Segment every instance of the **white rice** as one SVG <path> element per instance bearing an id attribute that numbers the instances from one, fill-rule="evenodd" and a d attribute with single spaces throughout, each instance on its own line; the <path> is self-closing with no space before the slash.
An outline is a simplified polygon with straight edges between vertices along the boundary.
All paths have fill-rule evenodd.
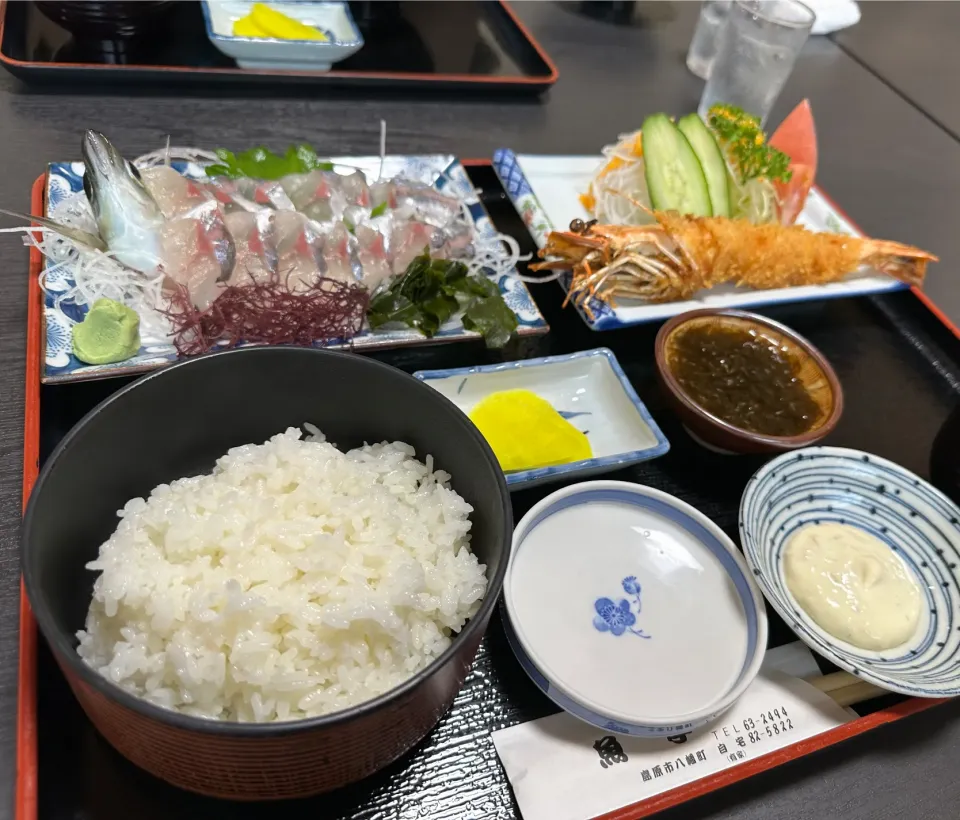
<path id="1" fill-rule="evenodd" d="M 326 714 L 371 699 L 397 686 L 440 655 L 478 607 L 486 589 L 485 568 L 468 549 L 471 506 L 449 487 L 449 475 L 417 460 L 413 448 L 403 443 L 379 444 L 341 453 L 310 426 L 308 440 L 294 427 L 262 444 L 237 447 L 218 460 L 213 473 L 157 486 L 148 499 L 134 498 L 118 513 L 122 522 L 87 569 L 100 571 L 78 650 L 84 661 L 113 682 L 154 704 L 194 716 L 235 721 L 289 720 Z"/>

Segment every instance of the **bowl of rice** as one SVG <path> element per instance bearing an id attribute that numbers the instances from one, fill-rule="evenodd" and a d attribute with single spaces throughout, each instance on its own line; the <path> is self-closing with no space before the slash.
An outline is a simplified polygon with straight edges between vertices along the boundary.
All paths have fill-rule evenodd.
<path id="1" fill-rule="evenodd" d="M 353 354 L 299 348 L 267 347 L 232 350 L 183 362 L 135 381 L 100 404 L 75 426 L 46 461 L 29 502 L 21 534 L 24 585 L 36 620 L 80 704 L 98 731 L 130 761 L 180 788 L 223 798 L 253 800 L 298 797 L 327 791 L 361 779 L 400 757 L 427 734 L 450 705 L 470 668 L 502 586 L 512 530 L 511 504 L 501 469 L 480 433 L 457 407 L 427 385 L 388 365 Z"/>

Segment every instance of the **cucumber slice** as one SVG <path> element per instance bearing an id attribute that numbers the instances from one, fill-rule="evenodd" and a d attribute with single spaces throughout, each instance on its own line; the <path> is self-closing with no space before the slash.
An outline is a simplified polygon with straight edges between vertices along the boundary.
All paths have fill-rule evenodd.
<path id="1" fill-rule="evenodd" d="M 727 166 L 715 137 L 696 113 L 692 113 L 678 120 L 677 126 L 689 142 L 699 161 L 707 186 L 714 216 L 731 217 L 731 209 Z"/>
<path id="2" fill-rule="evenodd" d="M 706 180 L 698 158 L 686 137 L 670 120 L 667 115 L 662 113 L 648 116 L 642 125 L 642 135 L 646 178 L 653 207 L 658 210 L 672 210 L 697 216 L 712 216 L 712 207 Z"/>

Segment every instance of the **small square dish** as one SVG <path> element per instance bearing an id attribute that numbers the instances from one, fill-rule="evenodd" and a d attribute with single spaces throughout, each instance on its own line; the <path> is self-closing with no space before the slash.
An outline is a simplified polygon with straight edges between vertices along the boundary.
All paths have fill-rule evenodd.
<path id="1" fill-rule="evenodd" d="M 328 71 L 334 63 L 344 60 L 361 49 L 365 43 L 346 2 L 289 2 L 269 3 L 270 8 L 294 20 L 317 29 L 327 37 L 328 41 L 239 36 L 234 34 L 234 23 L 249 15 L 254 3 L 243 0 L 205 0 L 202 4 L 208 38 L 218 50 L 235 60 L 241 68 L 307 71 Z"/>
<path id="2" fill-rule="evenodd" d="M 506 473 L 509 488 L 527 487 L 552 481 L 607 472 L 664 455 L 670 449 L 668 441 L 633 388 L 612 351 L 604 347 L 572 354 L 539 358 L 493 365 L 444 370 L 418 371 L 413 375 L 443 394 L 467 414 L 483 399 L 497 392 L 516 389 L 529 390 L 547 401 L 562 416 L 587 437 L 593 454 L 591 458 L 559 465 Z"/>

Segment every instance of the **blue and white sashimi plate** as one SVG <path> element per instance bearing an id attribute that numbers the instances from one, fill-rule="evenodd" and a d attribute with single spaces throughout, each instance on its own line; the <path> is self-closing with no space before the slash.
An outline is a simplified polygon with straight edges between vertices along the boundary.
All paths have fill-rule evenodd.
<path id="1" fill-rule="evenodd" d="M 591 219 L 590 215 L 579 201 L 579 195 L 587 191 L 590 181 L 604 160 L 598 156 L 568 156 L 518 155 L 506 148 L 494 153 L 493 166 L 506 192 L 521 216 L 537 246 L 542 248 L 551 230 L 567 230 L 572 219 Z M 757 290 L 724 285 L 700 293 L 688 300 L 658 304 L 624 302 L 614 308 L 596 299 L 588 300 L 593 317 L 578 307 L 584 321 L 593 330 L 611 330 L 664 319 L 692 310 L 706 308 L 748 308 L 763 305 L 869 294 L 899 290 L 908 286 L 898 280 L 869 270 L 864 270 L 841 281 L 823 285 Z M 860 236 L 860 232 L 830 202 L 818 189 L 812 188 L 797 223 L 814 232 L 829 232 Z M 565 291 L 569 284 L 569 277 L 558 280 Z"/>
<path id="2" fill-rule="evenodd" d="M 45 320 L 44 359 L 41 382 L 52 383 L 98 379 L 146 372 L 177 361 L 179 357 L 169 338 L 142 333 L 142 345 L 136 356 L 121 362 L 102 365 L 87 365 L 72 354 L 72 326 L 83 319 L 88 309 L 57 298 L 75 285 L 68 271 L 50 270 L 45 277 L 44 313 Z M 465 202 L 476 232 L 483 236 L 497 233 L 460 161 L 452 155 L 426 155 L 422 156 L 387 156 L 384 163 L 383 175 L 425 182 Z M 317 343 L 317 347 L 365 350 L 441 343 L 480 338 L 478 333 L 464 329 L 458 317 L 454 317 L 430 340 L 416 330 L 404 328 L 364 329 L 347 343 L 336 345 Z M 516 278 L 504 273 L 496 279 L 503 298 L 518 317 L 518 336 L 533 336 L 547 333 L 549 328 L 525 284 Z M 46 216 L 66 197 L 82 191 L 83 162 L 49 164 L 45 189 Z M 362 169 L 371 179 L 378 176 L 381 157 L 334 157 L 332 162 Z M 203 178 L 203 169 L 194 163 L 174 162 L 172 167 L 191 178 Z M 48 269 L 54 266 L 47 260 Z"/>

